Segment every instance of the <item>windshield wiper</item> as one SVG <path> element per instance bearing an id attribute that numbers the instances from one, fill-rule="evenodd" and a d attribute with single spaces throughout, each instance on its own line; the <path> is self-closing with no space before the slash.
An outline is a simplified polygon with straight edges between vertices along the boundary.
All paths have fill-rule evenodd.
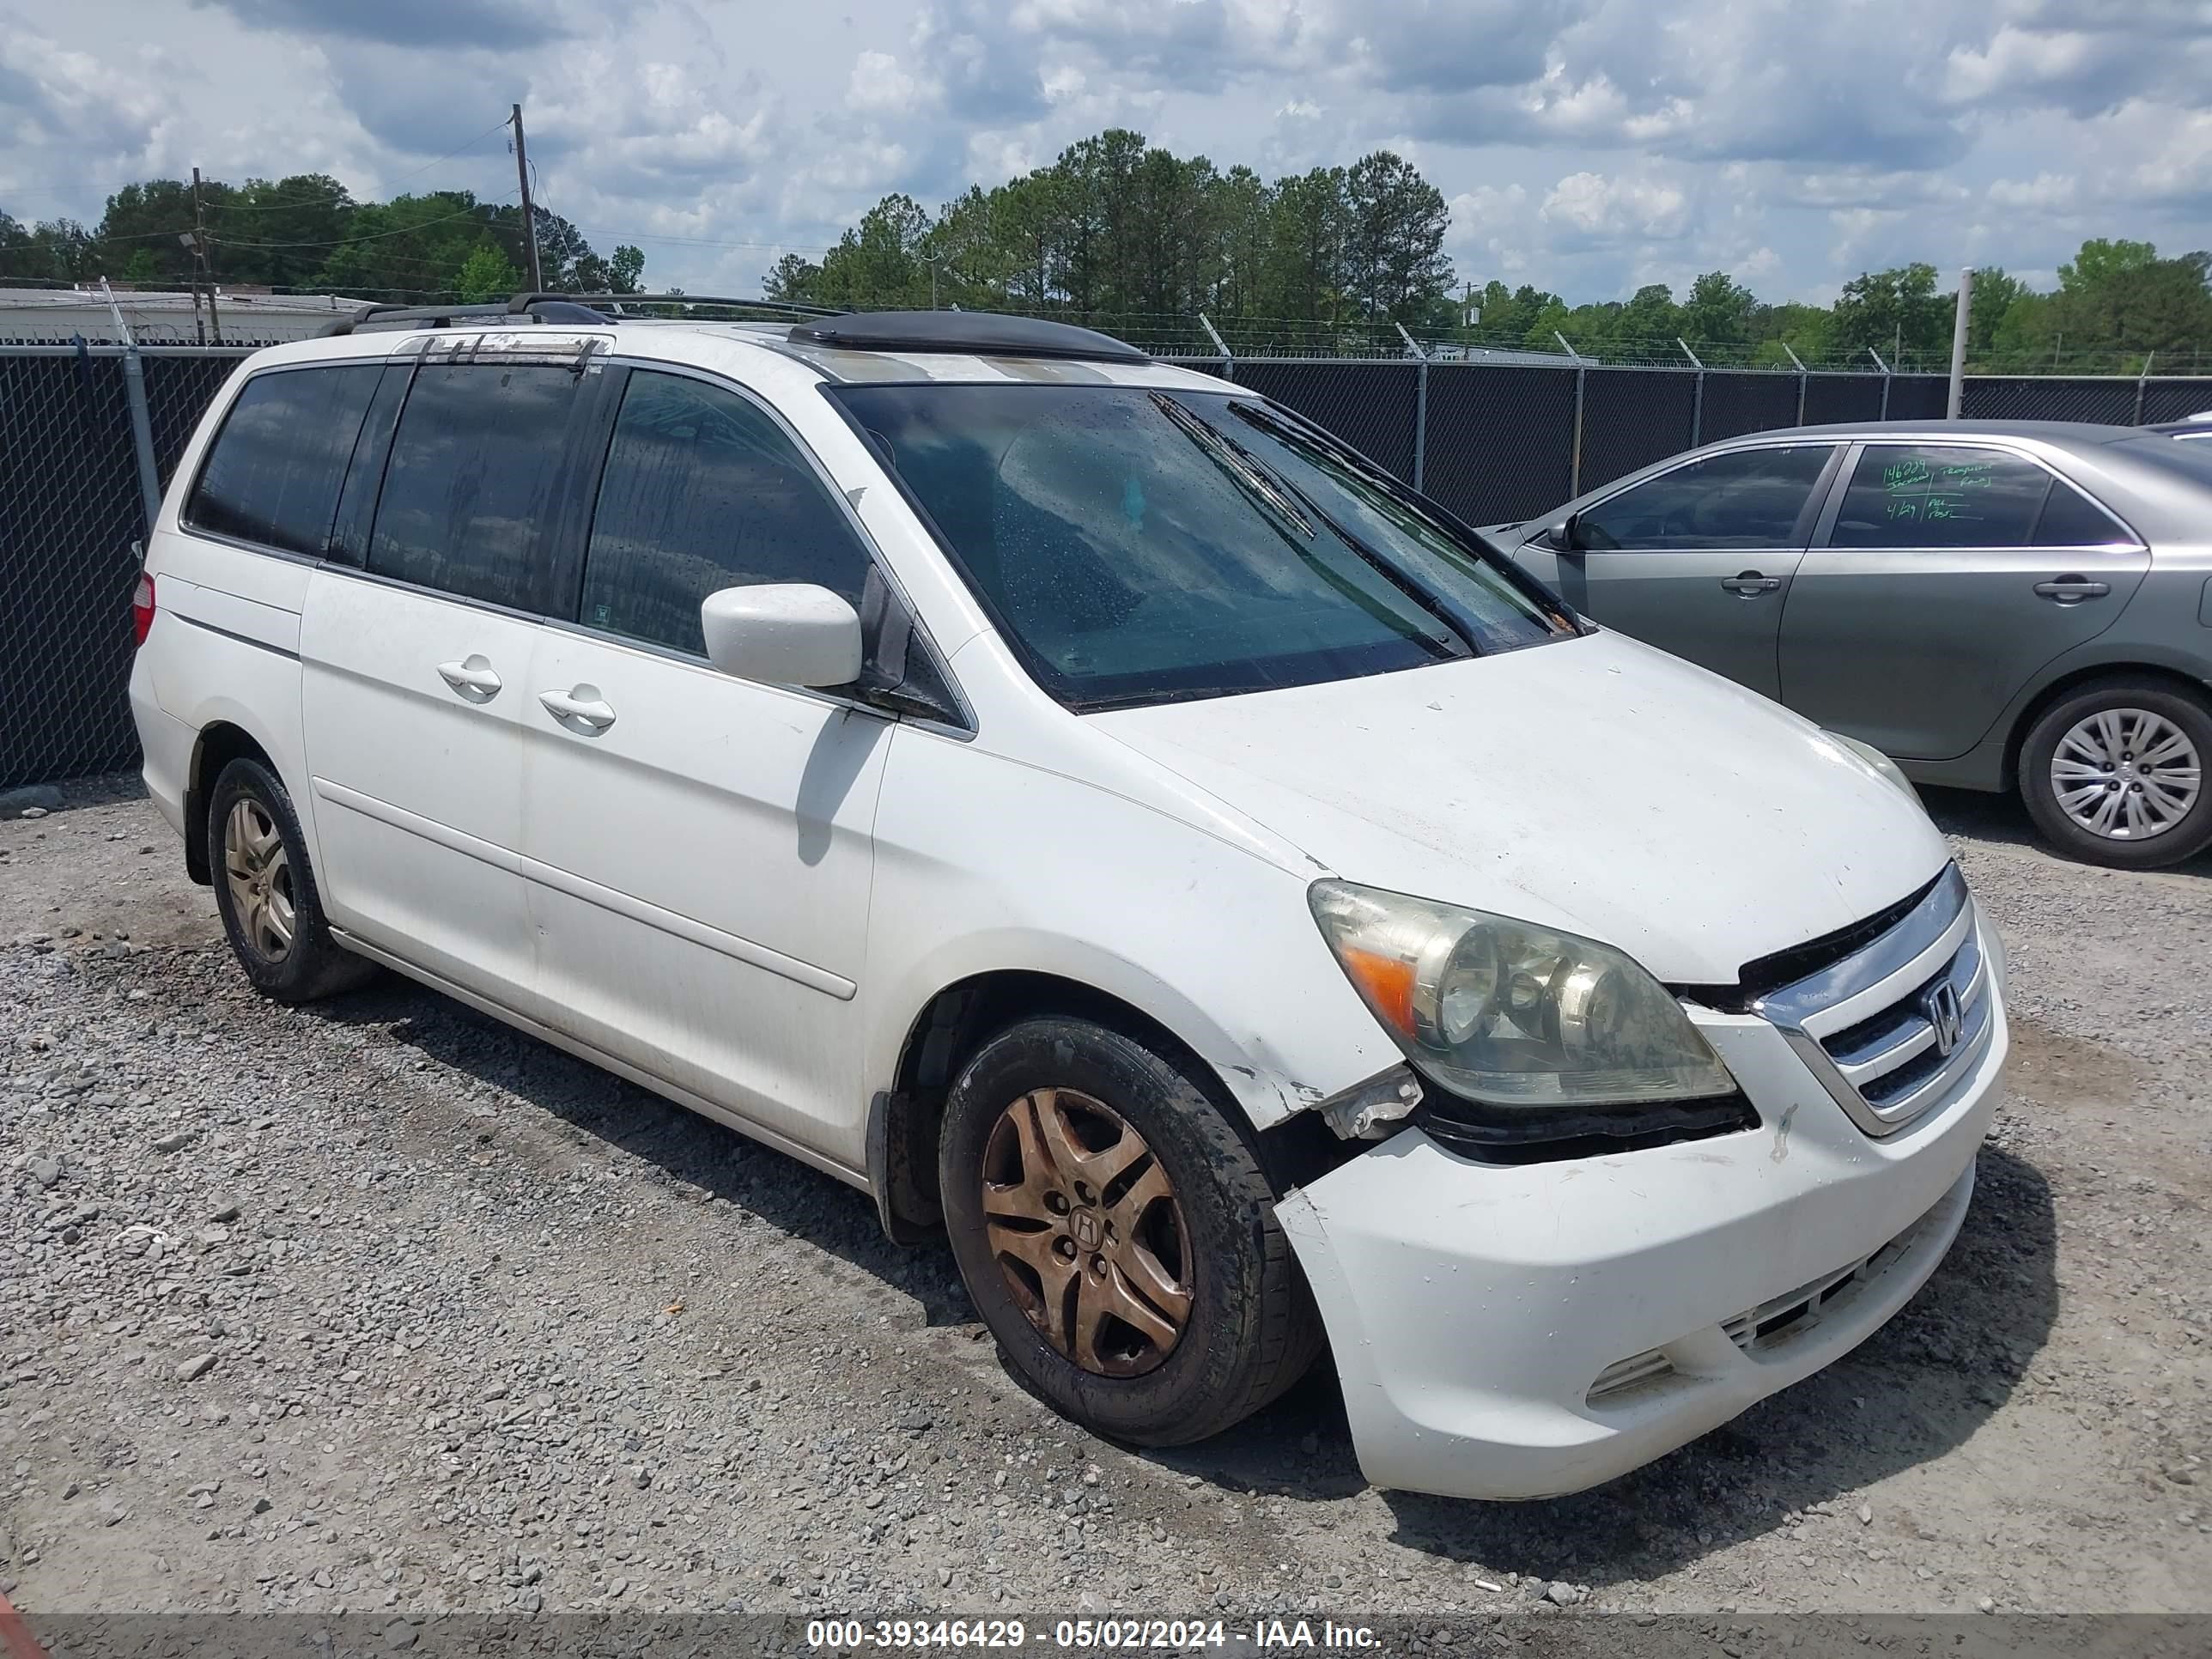
<path id="1" fill-rule="evenodd" d="M 1429 589 L 1324 508 L 1295 483 L 1268 471 L 1260 459 L 1225 434 L 1219 433 L 1161 393 L 1153 392 L 1154 399 L 1228 450 L 1242 467 L 1291 497 L 1354 554 L 1458 639 L 1470 656 L 1482 654 L 1477 624 L 1448 598 Z"/>
<path id="2" fill-rule="evenodd" d="M 1156 391 L 1149 394 L 1154 403 L 1185 434 L 1192 439 L 1245 493 L 1288 522 L 1305 538 L 1311 541 L 1316 531 L 1283 489 L 1243 447 L 1214 429 L 1176 401 Z"/>
<path id="3" fill-rule="evenodd" d="M 1226 405 L 1231 414 L 1304 456 L 1313 451 L 1344 470 L 1387 501 L 1404 507 L 1402 483 L 1347 445 L 1320 437 L 1300 424 L 1285 420 L 1266 407 L 1232 399 Z M 1490 546 L 1482 537 L 1462 526 L 1468 539 L 1473 540 L 1475 560 L 1515 586 L 1569 633 L 1579 635 L 1591 630 L 1571 611 L 1565 610 L 1510 558 Z M 1323 520 L 1338 528 L 1325 513 Z M 1470 617 L 1462 629 L 1475 625 Z M 1286 488 L 1297 489 L 1285 479 Z"/>

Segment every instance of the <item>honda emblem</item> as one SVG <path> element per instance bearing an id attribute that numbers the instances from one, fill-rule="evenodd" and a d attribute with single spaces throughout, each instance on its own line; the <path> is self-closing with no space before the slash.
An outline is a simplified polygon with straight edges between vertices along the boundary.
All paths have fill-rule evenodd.
<path id="1" fill-rule="evenodd" d="M 1956 1048 L 1963 1032 L 1963 1014 L 1957 991 L 1948 978 L 1929 988 L 1922 999 L 1923 1011 L 1933 1031 L 1936 1046 L 1940 1055 L 1948 1056 Z"/>

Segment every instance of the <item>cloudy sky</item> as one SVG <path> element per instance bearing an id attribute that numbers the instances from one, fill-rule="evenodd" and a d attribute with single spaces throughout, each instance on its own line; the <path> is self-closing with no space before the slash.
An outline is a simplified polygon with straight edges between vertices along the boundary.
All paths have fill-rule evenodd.
<path id="1" fill-rule="evenodd" d="M 884 192 L 902 189 L 933 207 L 973 179 L 994 183 L 1109 124 L 1273 176 L 1391 146 L 1413 158 L 1452 202 L 1451 252 L 1463 276 L 1535 282 L 1580 301 L 1724 266 L 1767 297 L 1826 300 L 1856 271 L 1909 260 L 2001 264 L 2043 285 L 2085 235 L 2144 237 L 2172 252 L 2212 244 L 2212 0 L 937 0 L 922 7 L 844 0 L 76 0 L 18 9 L 0 0 L 0 206 L 25 222 L 61 214 L 96 221 L 106 191 L 145 175 L 334 173 L 363 197 L 452 185 L 501 197 L 514 185 L 500 121 L 522 100 L 544 202 L 581 226 L 603 252 L 626 240 L 646 249 L 648 276 L 697 291 L 750 291 L 780 251 L 816 252 Z"/>

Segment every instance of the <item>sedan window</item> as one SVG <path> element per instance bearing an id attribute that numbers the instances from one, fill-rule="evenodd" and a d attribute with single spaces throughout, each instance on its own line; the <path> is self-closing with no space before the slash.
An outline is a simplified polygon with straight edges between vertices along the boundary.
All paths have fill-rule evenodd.
<path id="1" fill-rule="evenodd" d="M 1856 467 L 1830 539 L 1833 547 L 1864 549 L 2025 547 L 2035 544 L 2036 525 L 2052 481 L 2050 473 L 2031 461 L 2001 450 L 1947 445 L 1868 444 Z"/>
<path id="2" fill-rule="evenodd" d="M 1575 547 L 1585 550 L 1775 549 L 1799 545 L 1795 530 L 1810 494 L 1834 450 L 1831 445 L 1801 445 L 1723 453 L 1696 460 L 1623 490 L 1578 514 L 1575 526 Z"/>

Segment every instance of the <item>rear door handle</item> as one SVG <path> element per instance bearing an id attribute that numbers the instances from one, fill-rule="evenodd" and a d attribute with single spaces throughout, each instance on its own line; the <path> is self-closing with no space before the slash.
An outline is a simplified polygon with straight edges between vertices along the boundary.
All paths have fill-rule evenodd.
<path id="1" fill-rule="evenodd" d="M 501 689 L 503 682 L 483 655 L 478 653 L 471 655 L 463 660 L 439 664 L 436 671 L 443 680 L 456 692 L 473 702 L 488 702 Z"/>
<path id="2" fill-rule="evenodd" d="M 2105 597 L 2112 592 L 2108 583 L 2069 575 L 2057 580 L 2040 582 L 2034 585 L 2033 591 L 2037 595 L 2063 605 L 2071 605 L 2092 599 Z"/>
<path id="3" fill-rule="evenodd" d="M 609 728 L 617 720 L 616 711 L 603 700 L 597 687 L 580 683 L 567 691 L 550 690 L 538 694 L 542 705 L 567 727 L 593 736 Z"/>
<path id="4" fill-rule="evenodd" d="M 1720 585 L 1726 590 L 1746 598 L 1778 591 L 1782 585 L 1781 579 L 1766 576 L 1755 570 L 1747 570 L 1734 577 L 1722 579 Z"/>

